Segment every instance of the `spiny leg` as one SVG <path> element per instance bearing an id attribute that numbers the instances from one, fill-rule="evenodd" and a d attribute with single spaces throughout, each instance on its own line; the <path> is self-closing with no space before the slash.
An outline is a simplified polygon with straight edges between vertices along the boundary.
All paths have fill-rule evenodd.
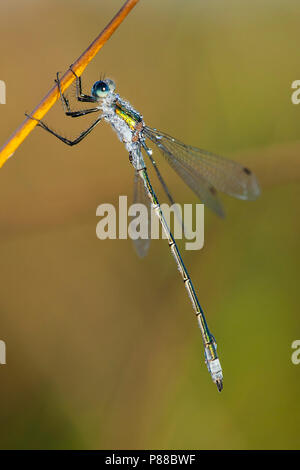
<path id="1" fill-rule="evenodd" d="M 159 219 L 163 229 L 168 239 L 169 246 L 185 285 L 198 321 L 202 336 L 204 346 L 206 363 L 212 379 L 217 385 L 218 391 L 221 391 L 223 387 L 223 377 L 222 370 L 216 349 L 216 343 L 214 337 L 210 332 L 205 317 L 204 312 L 199 302 L 190 277 L 184 264 L 178 248 L 173 236 L 162 212 L 159 202 L 150 182 L 146 168 L 144 168 L 138 171 L 140 176 L 144 182 L 145 188 L 150 199 L 154 210 Z"/>
<path id="2" fill-rule="evenodd" d="M 94 128 L 101 120 L 102 116 L 99 116 L 85 131 L 81 132 L 79 136 L 72 140 L 68 139 L 63 136 L 59 135 L 56 131 L 52 130 L 48 125 L 41 120 L 36 119 L 25 113 L 26 116 L 30 118 L 38 121 L 38 125 L 53 135 L 66 144 L 70 146 L 76 145 L 84 139 Z M 60 95 L 64 110 L 66 115 L 73 117 L 78 117 L 86 115 L 92 113 L 96 112 L 100 112 L 99 108 L 93 108 L 84 110 L 72 111 L 70 109 L 69 103 L 66 97 L 63 95 L 60 84 L 59 73 L 57 73 L 57 77 L 55 81 L 57 83 Z M 76 80 L 80 78 L 74 73 L 71 68 L 72 73 L 76 76 Z M 93 102 L 97 101 L 92 96 L 93 100 Z"/>
<path id="3" fill-rule="evenodd" d="M 64 111 L 67 116 L 74 117 L 84 116 L 84 115 L 99 111 L 99 108 L 92 108 L 84 110 L 82 110 L 72 111 L 70 107 L 69 101 L 63 93 L 61 89 L 61 83 L 59 77 L 59 72 L 57 72 L 55 83 L 57 83 L 60 95 L 60 96 Z M 75 74 L 76 78 L 79 78 L 76 76 Z M 96 101 L 95 99 L 94 102 Z"/>
<path id="4" fill-rule="evenodd" d="M 76 92 L 77 100 L 83 102 L 97 102 L 97 98 L 93 97 L 93 96 L 82 93 L 82 90 L 81 77 L 77 76 L 77 75 L 70 66 L 70 69 L 76 79 Z"/>
<path id="5" fill-rule="evenodd" d="M 29 115 L 25 113 L 25 115 L 31 119 L 38 121 L 38 125 L 53 135 L 66 144 L 70 146 L 72 146 L 77 144 L 83 140 L 94 128 L 100 121 L 102 117 L 102 116 L 98 117 L 85 131 L 81 132 L 81 134 L 73 140 L 68 139 L 60 135 L 50 128 L 42 121 L 32 117 Z"/>

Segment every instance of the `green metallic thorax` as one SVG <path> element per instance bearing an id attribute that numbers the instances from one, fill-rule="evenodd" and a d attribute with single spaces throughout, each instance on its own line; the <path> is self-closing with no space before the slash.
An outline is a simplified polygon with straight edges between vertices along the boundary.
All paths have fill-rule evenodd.
<path id="1" fill-rule="evenodd" d="M 141 122 L 141 116 L 133 111 L 131 109 L 130 111 L 123 106 L 120 102 L 116 102 L 115 106 L 115 110 L 116 114 L 122 118 L 127 124 L 131 130 L 135 130 L 137 122 Z"/>

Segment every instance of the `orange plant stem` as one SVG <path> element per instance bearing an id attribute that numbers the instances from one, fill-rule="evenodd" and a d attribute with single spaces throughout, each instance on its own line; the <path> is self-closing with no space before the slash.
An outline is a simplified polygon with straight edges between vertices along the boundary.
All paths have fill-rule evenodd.
<path id="1" fill-rule="evenodd" d="M 72 68 L 77 75 L 80 76 L 87 66 L 90 61 L 94 58 L 97 53 L 103 46 L 123 21 L 139 0 L 127 0 L 123 6 L 110 22 L 90 45 L 72 65 Z M 35 127 L 38 122 L 27 117 L 10 137 L 6 143 L 0 148 L 0 168 L 15 151 Z M 35 108 L 31 114 L 31 116 L 41 120 L 44 116 L 59 98 L 59 93 L 57 85 L 54 85 L 47 94 Z M 63 92 L 71 85 L 75 78 L 69 68 L 68 70 L 61 78 L 61 86 Z"/>

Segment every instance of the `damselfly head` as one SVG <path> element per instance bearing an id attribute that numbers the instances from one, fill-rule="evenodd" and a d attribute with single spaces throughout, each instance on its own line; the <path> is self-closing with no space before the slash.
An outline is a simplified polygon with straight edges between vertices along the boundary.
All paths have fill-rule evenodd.
<path id="1" fill-rule="evenodd" d="M 95 98 L 101 99 L 105 98 L 108 94 L 109 93 L 113 93 L 115 89 L 115 84 L 112 80 L 108 79 L 104 79 L 106 80 L 101 80 L 97 81 L 93 84 L 91 92 L 92 96 L 97 97 Z"/>

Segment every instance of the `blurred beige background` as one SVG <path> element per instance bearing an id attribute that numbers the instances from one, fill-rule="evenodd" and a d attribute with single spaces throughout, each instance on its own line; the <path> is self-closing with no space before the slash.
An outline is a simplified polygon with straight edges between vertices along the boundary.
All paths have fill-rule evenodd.
<path id="1" fill-rule="evenodd" d="M 132 197 L 133 172 L 125 150 L 108 125 L 101 125 L 78 147 L 70 148 L 37 128 L 0 171 L 0 338 L 7 344 L 7 365 L 0 366 L 0 448 L 144 449 L 208 449 L 299 448 L 299 404 L 300 366 L 291 364 L 292 342 L 300 337 L 299 314 L 299 248 L 300 106 L 291 104 L 291 82 L 300 78 L 299 45 L 299 2 L 290 0 L 233 0 L 141 1 L 86 70 L 83 78 L 87 91 L 103 72 L 117 82 L 118 92 L 142 112 L 147 123 L 189 143 L 241 161 L 257 173 L 263 194 L 254 204 L 223 197 L 227 215 L 224 221 L 205 211 L 205 245 L 203 251 L 182 253 L 218 343 L 224 371 L 224 391 L 218 395 L 204 364 L 201 338 L 189 303 L 164 239 L 153 242 L 147 259 L 138 259 L 129 240 L 97 240 L 96 235 L 96 207 L 103 202 L 117 203 L 119 194 Z M 122 0 L 13 0 L 1 3 L 0 28 L 0 77 L 7 85 L 7 105 L 0 105 L 0 139 L 1 145 L 22 120 L 24 111 L 31 111 L 49 89 L 57 71 L 65 71 L 120 8 Z M 67 120 L 58 103 L 44 120 L 66 135 L 77 135 L 90 119 Z M 177 202 L 198 202 L 192 193 L 163 161 L 161 167 Z"/>

